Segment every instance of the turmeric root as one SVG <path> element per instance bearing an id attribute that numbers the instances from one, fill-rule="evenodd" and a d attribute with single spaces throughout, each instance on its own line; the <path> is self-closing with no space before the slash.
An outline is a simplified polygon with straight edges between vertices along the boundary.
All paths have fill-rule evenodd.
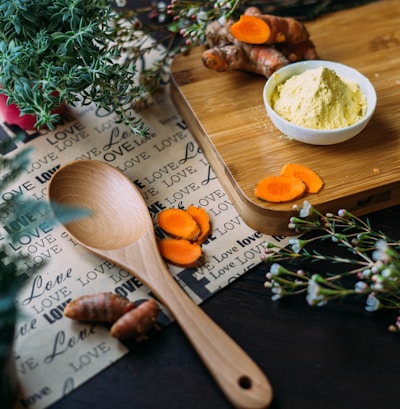
<path id="1" fill-rule="evenodd" d="M 273 47 L 263 46 L 258 46 L 245 44 L 239 45 L 228 45 L 205 50 L 202 56 L 202 62 L 206 68 L 213 69 L 219 72 L 224 72 L 230 70 L 241 70 L 263 75 L 268 78 L 277 70 L 289 64 L 290 60 L 281 52 L 277 49 Z"/>
<path id="2" fill-rule="evenodd" d="M 303 165 L 298 164 L 288 163 L 283 167 L 281 171 L 281 175 L 286 176 L 292 176 L 296 177 L 302 181 L 306 186 L 306 191 L 309 193 L 318 193 L 321 189 L 323 185 L 323 182 L 319 175 L 309 168 Z"/>
<path id="3" fill-rule="evenodd" d="M 255 186 L 255 196 L 266 201 L 275 203 L 291 201 L 300 197 L 306 192 L 306 186 L 299 178 L 291 176 L 284 176 L 270 176 L 263 179 Z"/>
<path id="4" fill-rule="evenodd" d="M 157 316 L 160 310 L 158 304 L 152 299 L 141 304 L 137 307 L 125 297 L 110 293 L 99 293 L 95 294 L 82 296 L 70 302 L 64 309 L 64 315 L 75 320 L 91 322 L 112 323 L 111 331 L 111 335 L 119 339 L 125 339 L 131 337 L 140 340 L 146 338 L 146 334 L 155 326 Z"/>
<path id="5" fill-rule="evenodd" d="M 64 310 L 64 315 L 67 317 L 75 320 L 95 322 L 112 323 L 126 313 L 135 308 L 134 304 L 124 297 L 110 293 L 97 293 L 99 294 L 85 295 L 80 297 L 67 304 Z"/>
<path id="6" fill-rule="evenodd" d="M 294 62 L 306 60 L 312 60 L 319 59 L 314 45 L 310 39 L 303 42 L 295 44 L 286 44 L 279 46 L 279 50 L 288 58 L 290 62 Z"/>
<path id="7" fill-rule="evenodd" d="M 269 14 L 262 14 L 258 8 L 254 7 L 249 7 L 236 23 L 231 26 L 231 34 L 237 39 L 242 42 L 253 44 L 267 44 L 269 45 L 283 43 L 297 44 L 305 41 L 309 38 L 309 34 L 304 24 L 299 21 L 292 18 L 281 17 Z"/>
<path id="8" fill-rule="evenodd" d="M 238 22 L 228 19 L 222 26 L 217 20 L 209 23 L 206 29 L 206 44 L 208 48 L 202 55 L 203 66 L 221 72 L 232 70 L 241 70 L 263 75 L 267 78 L 280 68 L 293 62 L 318 58 L 317 52 L 308 32 L 303 24 L 294 19 L 277 17 L 270 15 L 264 15 L 256 8 L 250 7 Z M 255 21 L 259 24 L 254 30 L 250 27 L 247 32 L 248 20 Z M 253 31 L 262 31 L 263 41 Z M 246 33 L 250 34 L 251 40 L 241 37 Z M 268 40 L 265 40 L 265 32 L 269 33 Z M 278 32 L 278 28 L 284 31 Z"/>
<path id="9" fill-rule="evenodd" d="M 190 241 L 195 241 L 200 234 L 200 229 L 198 225 L 191 215 L 184 210 L 175 208 L 171 208 L 161 211 L 158 217 L 158 221 L 159 227 L 172 237 L 177 238 L 186 239 Z"/>
<path id="10" fill-rule="evenodd" d="M 204 257 L 202 250 L 201 245 L 197 243 L 193 243 L 188 240 L 182 239 L 177 239 L 167 238 L 159 241 L 158 246 L 161 256 L 166 260 L 174 265 L 186 268 L 195 268 L 201 265 L 203 261 Z"/>
<path id="11" fill-rule="evenodd" d="M 111 328 L 110 332 L 113 337 L 120 339 L 134 338 L 138 341 L 141 341 L 147 338 L 147 333 L 154 327 L 156 327 L 156 321 L 160 310 L 158 305 L 154 299 L 150 299 L 141 304 L 136 308 L 126 313 L 115 322 Z"/>
<path id="12" fill-rule="evenodd" d="M 209 235 L 211 230 L 210 218 L 207 212 L 203 208 L 192 206 L 187 207 L 187 211 L 194 219 L 198 225 L 200 229 L 200 234 L 198 238 L 194 241 L 200 245 L 205 242 Z"/>
<path id="13" fill-rule="evenodd" d="M 228 19 L 222 26 L 218 20 L 213 21 L 209 23 L 206 27 L 205 36 L 206 34 L 206 44 L 207 48 L 212 48 L 218 46 L 222 46 L 230 44 L 234 44 L 237 40 L 233 36 L 230 31 L 231 26 L 236 22 L 232 19 Z"/>

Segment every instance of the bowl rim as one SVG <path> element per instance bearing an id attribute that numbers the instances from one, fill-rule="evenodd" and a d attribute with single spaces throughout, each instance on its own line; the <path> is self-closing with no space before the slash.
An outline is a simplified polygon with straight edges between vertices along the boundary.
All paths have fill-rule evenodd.
<path id="1" fill-rule="evenodd" d="M 267 80 L 263 89 L 263 100 L 269 116 L 273 115 L 282 122 L 285 126 L 289 126 L 296 130 L 309 132 L 309 137 L 315 136 L 330 135 L 337 133 L 356 131 L 370 120 L 376 108 L 377 100 L 377 93 L 372 83 L 366 76 L 356 69 L 342 63 L 326 60 L 305 60 L 289 64 L 281 68 L 272 74 Z M 308 69 L 315 69 L 321 67 L 327 67 L 335 70 L 340 77 L 349 78 L 342 72 L 351 73 L 362 90 L 367 100 L 367 110 L 363 118 L 351 125 L 346 127 L 333 129 L 318 129 L 310 128 L 294 124 L 279 115 L 272 107 L 269 99 L 277 85 L 278 85 L 294 75 L 298 75 L 304 72 Z M 288 136 L 293 139 L 302 140 L 292 136 Z M 271 119 L 276 127 L 275 122 Z"/>

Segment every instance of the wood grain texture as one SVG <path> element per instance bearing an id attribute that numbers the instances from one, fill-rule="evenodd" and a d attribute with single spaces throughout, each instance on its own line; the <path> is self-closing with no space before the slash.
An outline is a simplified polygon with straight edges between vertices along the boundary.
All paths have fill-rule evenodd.
<path id="1" fill-rule="evenodd" d="M 352 66 L 370 79 L 376 90 L 378 98 L 377 110 L 367 128 L 354 138 L 344 143 L 328 146 L 312 146 L 288 139 L 275 128 L 267 116 L 261 95 L 266 78 L 243 72 L 217 73 L 203 67 L 201 61 L 202 48 L 196 49 L 188 56 L 180 56 L 173 62 L 171 94 L 175 103 L 244 221 L 253 228 L 268 234 L 294 234 L 286 228 L 294 203 L 274 204 L 257 199 L 254 194 L 254 186 L 262 178 L 269 175 L 279 174 L 281 167 L 288 162 L 297 162 L 310 167 L 322 177 L 325 186 L 320 193 L 304 197 L 322 211 L 336 211 L 343 207 L 359 216 L 400 203 L 400 63 L 400 1 L 387 0 L 321 17 L 307 25 L 321 59 L 336 61 Z"/>

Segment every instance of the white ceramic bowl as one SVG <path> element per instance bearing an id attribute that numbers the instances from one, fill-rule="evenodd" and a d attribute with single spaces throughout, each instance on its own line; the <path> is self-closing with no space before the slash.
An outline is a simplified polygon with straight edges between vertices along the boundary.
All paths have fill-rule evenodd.
<path id="1" fill-rule="evenodd" d="M 366 126 L 370 120 L 376 108 L 377 98 L 375 90 L 372 84 L 366 77 L 356 70 L 345 65 L 339 63 L 321 60 L 309 60 L 294 63 L 282 68 L 273 74 L 266 82 L 263 92 L 264 103 L 268 114 L 274 125 L 284 134 L 291 138 L 304 143 L 318 145 L 328 145 L 340 143 L 350 139 L 362 131 Z M 358 122 L 348 127 L 331 130 L 320 130 L 308 128 L 296 125 L 282 118 L 273 110 L 270 104 L 270 100 L 274 90 L 278 84 L 282 83 L 294 75 L 300 74 L 308 69 L 313 69 L 321 67 L 331 68 L 341 77 L 352 81 L 358 83 L 367 100 L 367 108 L 366 115 Z"/>

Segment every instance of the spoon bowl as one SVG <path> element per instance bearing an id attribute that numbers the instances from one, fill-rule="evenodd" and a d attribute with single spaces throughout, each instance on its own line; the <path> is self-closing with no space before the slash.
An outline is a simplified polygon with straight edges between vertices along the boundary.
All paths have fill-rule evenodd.
<path id="1" fill-rule="evenodd" d="M 132 183 L 127 178 L 123 177 L 117 169 L 106 166 L 101 162 L 93 161 L 89 162 L 81 161 L 66 167 L 54 177 L 49 188 L 49 196 L 52 201 L 65 205 L 85 208 L 91 210 L 91 217 L 86 218 L 70 223 L 66 227 L 67 231 L 73 236 L 91 247 L 105 250 L 125 247 L 137 241 L 143 234 L 148 224 L 147 215 L 142 212 L 135 212 L 134 209 L 140 209 L 145 205 L 141 197 L 132 187 Z M 97 188 L 100 183 L 101 189 Z"/>
<path id="2" fill-rule="evenodd" d="M 241 348 L 192 301 L 171 275 L 159 253 L 155 236 L 153 224 L 147 206 L 140 193 L 131 181 L 117 169 L 108 164 L 92 160 L 78 160 L 63 166 L 54 174 L 49 183 L 48 197 L 57 218 L 58 205 L 85 208 L 90 210 L 90 216 L 65 224 L 66 231 L 80 244 L 93 253 L 111 262 L 134 275 L 149 288 L 170 312 L 182 329 L 224 393 L 235 407 L 245 409 L 259 409 L 268 407 L 272 399 L 272 388 L 266 376 Z"/>

